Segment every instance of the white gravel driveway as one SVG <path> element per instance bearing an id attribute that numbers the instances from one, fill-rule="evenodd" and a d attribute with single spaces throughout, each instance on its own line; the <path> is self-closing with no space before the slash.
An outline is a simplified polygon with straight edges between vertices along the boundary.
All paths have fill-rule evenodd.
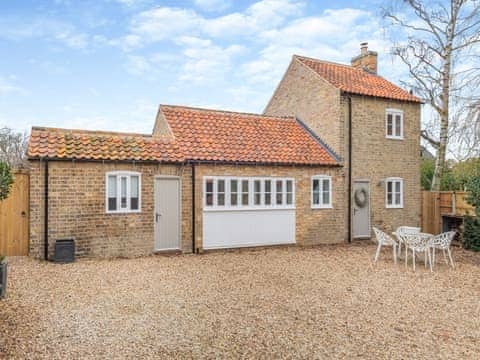
<path id="1" fill-rule="evenodd" d="M 139 356 L 153 358 L 352 358 L 480 358 L 480 255 L 455 248 L 456 270 L 449 269 L 441 261 L 433 274 L 418 266 L 417 272 L 392 263 L 390 253 L 383 253 L 380 262 L 375 265 L 370 262 L 375 250 L 373 245 L 327 246 L 308 249 L 290 248 L 228 252 L 168 257 L 159 256 L 135 259 L 77 261 L 73 264 L 59 265 L 35 261 L 27 258 L 10 258 L 8 298 L 0 302 L 0 358 L 119 358 Z"/>

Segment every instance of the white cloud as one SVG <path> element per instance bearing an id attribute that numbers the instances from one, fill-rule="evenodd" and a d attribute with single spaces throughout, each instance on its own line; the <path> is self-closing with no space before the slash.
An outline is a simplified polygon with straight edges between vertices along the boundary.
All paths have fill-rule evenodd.
<path id="1" fill-rule="evenodd" d="M 253 83 L 274 83 L 278 81 L 285 70 L 293 54 L 304 55 L 337 62 L 347 62 L 359 52 L 359 43 L 366 40 L 370 42 L 371 48 L 380 51 L 379 45 L 385 44 L 380 33 L 376 33 L 371 30 L 377 28 L 372 14 L 363 10 L 346 8 L 338 10 L 327 10 L 316 16 L 301 17 L 294 19 L 284 26 L 263 31 L 258 34 L 258 42 L 263 45 L 258 57 L 241 65 L 240 70 L 246 81 Z"/>
<path id="2" fill-rule="evenodd" d="M 10 18 L 5 17 L 0 19 L 0 38 L 6 39 L 12 41 L 21 41 L 21 40 L 38 38 L 61 43 L 71 48 L 78 49 L 84 49 L 89 45 L 90 37 L 88 34 L 78 31 L 73 25 L 59 21 L 45 18 L 41 18 L 28 22 L 16 18 L 8 17 Z"/>
<path id="3" fill-rule="evenodd" d="M 198 7 L 205 11 L 220 11 L 224 10 L 232 5 L 232 0 L 194 0 L 194 4 Z"/>
<path id="4" fill-rule="evenodd" d="M 303 2 L 291 0 L 262 0 L 248 7 L 244 12 L 236 12 L 221 16 L 205 18 L 193 10 L 171 7 L 159 7 L 141 12 L 131 21 L 129 34 L 117 41 L 123 48 L 154 42 L 164 41 L 179 36 L 208 36 L 214 38 L 226 38 L 252 36 L 264 31 L 274 28 L 283 24 L 290 18 L 299 15 L 304 7 Z"/>
<path id="5" fill-rule="evenodd" d="M 154 9 L 142 12 L 134 18 L 131 24 L 131 34 L 127 35 L 126 39 L 134 35 L 136 40 L 140 39 L 144 42 L 155 42 L 171 38 L 180 34 L 190 33 L 198 26 L 202 19 L 192 10 L 164 7 L 154 8 Z"/>
<path id="6" fill-rule="evenodd" d="M 15 77 L 11 75 L 8 79 L 0 76 L 0 97 L 1 97 L 14 94 L 20 95 L 24 95 L 26 92 L 26 90 L 14 84 Z"/>
<path id="7" fill-rule="evenodd" d="M 73 33 L 70 31 L 63 31 L 65 32 L 60 32 L 54 35 L 55 39 L 56 39 L 68 46 L 75 49 L 84 49 L 87 47 L 88 43 L 87 35 L 82 33 L 78 34 Z"/>
<path id="8" fill-rule="evenodd" d="M 179 80 L 184 81 L 200 83 L 210 86 L 215 82 L 224 80 L 231 69 L 232 61 L 235 56 L 244 52 L 245 48 L 239 45 L 230 45 L 226 47 L 222 47 L 214 44 L 209 40 L 191 37 L 184 37 L 177 39 L 178 44 L 188 45 L 182 50 L 186 60 L 183 67 Z"/>
<path id="9" fill-rule="evenodd" d="M 153 0 L 106 0 L 108 1 L 117 3 L 124 7 L 129 8 L 136 9 L 134 8 L 142 7 L 151 3 L 152 3 Z"/>
<path id="10" fill-rule="evenodd" d="M 134 55 L 129 55 L 127 58 L 127 62 L 125 66 L 127 72 L 133 75 L 143 75 L 147 74 L 152 73 L 153 69 L 152 65 L 150 64 L 149 60 L 142 56 Z"/>
<path id="11" fill-rule="evenodd" d="M 202 23 L 202 31 L 209 36 L 223 38 L 237 36 L 251 36 L 263 31 L 277 27 L 285 23 L 288 19 L 299 15 L 304 7 L 303 2 L 288 0 L 263 0 L 253 4 L 243 12 L 236 12 L 215 18 L 205 19 Z"/>
<path id="12" fill-rule="evenodd" d="M 252 87 L 245 85 L 241 85 L 243 86 L 227 89 L 226 91 L 231 97 L 231 102 L 228 108 L 234 110 L 251 109 L 247 111 L 261 112 L 264 108 L 271 95 L 271 94 L 264 91 L 256 87 Z"/>
<path id="13" fill-rule="evenodd" d="M 232 105 L 241 103 L 248 104 L 246 98 L 250 95 L 255 99 L 262 99 L 261 93 L 270 93 L 283 74 L 293 54 L 299 54 L 327 60 L 348 63 L 351 58 L 359 53 L 359 42 L 369 41 L 372 49 L 379 51 L 380 73 L 387 69 L 391 74 L 391 58 L 384 55 L 391 44 L 385 40 L 380 25 L 372 13 L 366 10 L 350 8 L 326 10 L 318 14 L 305 16 L 306 4 L 301 0 L 260 0 L 241 11 L 232 12 L 224 15 L 206 17 L 191 9 L 184 9 L 172 7 L 159 7 L 142 12 L 131 21 L 128 34 L 118 42 L 128 51 L 135 52 L 139 47 L 154 48 L 157 42 L 169 47 L 165 53 L 157 52 L 153 55 L 129 58 L 130 73 L 143 75 L 154 69 L 158 72 L 166 70 L 178 72 L 178 83 L 174 85 L 177 92 L 185 91 L 184 84 L 201 84 L 206 87 L 230 89 L 222 92 L 223 96 L 227 93 L 232 95 Z M 257 108 L 254 101 L 250 101 L 251 106 Z M 157 69 L 163 65 L 165 70 Z M 402 71 L 398 68 L 395 75 Z"/>

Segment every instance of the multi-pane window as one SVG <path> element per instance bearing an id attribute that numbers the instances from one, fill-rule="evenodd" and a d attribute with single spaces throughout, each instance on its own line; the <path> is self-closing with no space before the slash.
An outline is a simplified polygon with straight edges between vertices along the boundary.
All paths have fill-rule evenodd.
<path id="1" fill-rule="evenodd" d="M 386 137 L 393 139 L 403 139 L 403 111 L 395 109 L 387 109 L 386 114 Z"/>
<path id="2" fill-rule="evenodd" d="M 108 172 L 106 175 L 106 213 L 117 213 L 140 212 L 140 207 L 141 181 L 140 174 L 135 172 Z"/>
<path id="3" fill-rule="evenodd" d="M 240 177 L 206 177 L 204 180 L 204 202 L 205 208 L 224 209 L 246 208 L 251 209 L 284 208 L 293 208 L 295 200 L 295 188 L 293 179 L 279 178 L 268 178 L 252 177 L 248 178 Z"/>
<path id="4" fill-rule="evenodd" d="M 241 180 L 242 188 L 242 193 L 241 200 L 242 198 L 241 204 L 244 206 L 248 206 L 249 202 L 249 181 L 247 180 Z"/>
<path id="5" fill-rule="evenodd" d="M 293 203 L 293 181 L 291 180 L 287 180 L 285 181 L 286 185 L 286 204 L 288 205 L 292 205 Z"/>
<path id="6" fill-rule="evenodd" d="M 205 197 L 206 205 L 209 206 L 213 206 L 213 200 L 214 188 L 214 184 L 213 180 L 210 179 L 206 181 L 205 188 Z"/>
<path id="7" fill-rule="evenodd" d="M 272 180 L 266 179 L 264 181 L 264 202 L 265 206 L 271 206 L 272 204 Z"/>
<path id="8" fill-rule="evenodd" d="M 400 178 L 386 178 L 386 208 L 403 208 L 403 180 Z"/>
<path id="9" fill-rule="evenodd" d="M 218 180 L 217 185 L 217 205 L 220 206 L 224 206 L 225 204 L 225 180 L 221 179 L 222 180 Z"/>
<path id="10" fill-rule="evenodd" d="M 230 181 L 230 204 L 233 206 L 237 206 L 238 204 L 238 194 L 239 196 L 238 187 L 238 181 L 237 179 L 233 179 L 231 180 Z M 213 183 L 213 180 L 206 180 L 208 181 L 212 181 Z"/>
<path id="11" fill-rule="evenodd" d="M 311 192 L 312 198 L 312 208 L 332 208 L 332 180 L 330 176 L 324 175 L 318 175 L 312 177 L 311 187 L 312 193 Z"/>
<path id="12" fill-rule="evenodd" d="M 283 180 L 276 180 L 276 205 L 282 205 L 283 203 Z"/>
<path id="13" fill-rule="evenodd" d="M 254 205 L 261 205 L 262 203 L 262 181 L 260 180 L 254 180 Z"/>

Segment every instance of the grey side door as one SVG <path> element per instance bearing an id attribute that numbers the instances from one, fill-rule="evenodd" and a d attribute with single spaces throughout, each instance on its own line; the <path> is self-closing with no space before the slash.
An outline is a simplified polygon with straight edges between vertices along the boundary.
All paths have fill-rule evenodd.
<path id="1" fill-rule="evenodd" d="M 155 178 L 154 193 L 155 200 L 154 209 L 154 219 L 155 229 L 154 233 L 155 239 L 154 249 L 158 251 L 163 250 L 176 250 L 181 248 L 180 243 L 181 238 L 180 215 L 180 179 L 175 177 L 166 177 L 164 178 Z"/>
<path id="2" fill-rule="evenodd" d="M 371 234 L 370 225 L 370 185 L 368 180 L 354 180 L 353 193 L 353 238 L 370 238 Z"/>

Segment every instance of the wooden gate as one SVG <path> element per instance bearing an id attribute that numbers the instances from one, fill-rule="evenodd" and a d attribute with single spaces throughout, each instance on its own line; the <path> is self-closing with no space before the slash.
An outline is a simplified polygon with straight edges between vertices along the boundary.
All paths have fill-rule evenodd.
<path id="1" fill-rule="evenodd" d="M 28 255 L 29 239 L 29 175 L 25 172 L 14 172 L 14 183 L 12 187 L 11 192 L 8 198 L 0 202 L 0 255 L 13 256 L 17 256 Z"/>
<path id="2" fill-rule="evenodd" d="M 474 215 L 475 213 L 475 208 L 466 202 L 467 192 L 459 191 L 448 191 L 440 192 L 422 191 L 422 212 L 421 216 L 422 222 L 422 231 L 429 233 L 438 234 L 443 231 L 442 221 L 444 216 L 457 217 L 462 217 L 467 214 Z"/>
<path id="3" fill-rule="evenodd" d="M 439 234 L 441 230 L 442 221 L 440 209 L 441 198 L 439 192 L 422 191 L 422 198 L 421 227 L 423 232 L 434 234 Z"/>

